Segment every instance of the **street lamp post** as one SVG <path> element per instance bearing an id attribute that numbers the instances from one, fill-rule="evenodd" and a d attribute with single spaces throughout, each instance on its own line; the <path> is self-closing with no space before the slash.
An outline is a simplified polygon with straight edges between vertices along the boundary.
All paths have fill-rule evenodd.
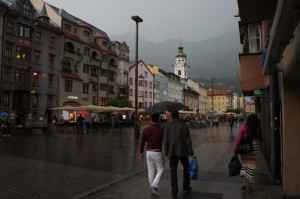
<path id="1" fill-rule="evenodd" d="M 135 65 L 135 118 L 134 133 L 134 137 L 138 139 L 140 135 L 140 128 L 138 122 L 138 23 L 143 22 L 143 21 L 140 17 L 136 15 L 137 16 L 132 16 L 131 19 L 136 22 L 136 43 L 135 60 L 136 64 Z"/>
<path id="2" fill-rule="evenodd" d="M 214 88 L 213 85 L 214 87 L 214 82 L 215 78 L 212 78 L 212 116 L 214 116 Z"/>

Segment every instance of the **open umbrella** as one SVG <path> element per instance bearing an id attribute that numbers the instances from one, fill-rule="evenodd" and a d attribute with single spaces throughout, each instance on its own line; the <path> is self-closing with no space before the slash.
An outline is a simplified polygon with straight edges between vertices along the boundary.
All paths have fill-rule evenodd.
<path id="1" fill-rule="evenodd" d="M 196 112 L 190 111 L 186 111 L 180 110 L 179 113 L 182 114 L 196 114 Z"/>
<path id="2" fill-rule="evenodd" d="M 149 114 L 165 112 L 165 111 L 169 111 L 169 112 L 181 110 L 187 107 L 185 106 L 181 103 L 177 102 L 164 101 L 162 102 L 155 104 L 147 109 L 146 110 L 145 112 Z"/>
<path id="3" fill-rule="evenodd" d="M 0 114 L 0 116 L 8 116 L 8 113 L 4 111 L 1 111 Z"/>
<path id="4" fill-rule="evenodd" d="M 82 110 L 83 111 L 79 111 L 78 114 L 85 115 L 89 113 L 90 112 L 86 111 Z"/>

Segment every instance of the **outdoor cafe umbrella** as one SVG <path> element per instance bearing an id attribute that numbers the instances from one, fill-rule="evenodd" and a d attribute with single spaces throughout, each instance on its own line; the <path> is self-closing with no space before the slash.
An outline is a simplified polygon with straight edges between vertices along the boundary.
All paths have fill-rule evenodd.
<path id="1" fill-rule="evenodd" d="M 134 108 L 126 107 L 122 107 L 118 109 L 121 111 L 134 111 L 135 109 Z"/>
<path id="2" fill-rule="evenodd" d="M 164 102 L 157 103 L 148 108 L 145 112 L 148 114 L 159 113 L 166 112 L 164 111 L 169 111 L 169 112 L 181 110 L 187 107 L 182 104 L 182 103 L 177 102 L 163 101 Z"/>
<path id="3" fill-rule="evenodd" d="M 122 111 L 121 108 L 112 106 L 105 106 L 105 108 L 103 112 L 111 112 L 118 111 Z"/>
<path id="4" fill-rule="evenodd" d="M 76 107 L 76 110 L 81 111 L 79 110 L 90 111 L 98 111 L 104 109 L 102 107 L 104 106 L 92 105 L 94 104 L 90 104 L 88 105 L 84 105 Z"/>
<path id="5" fill-rule="evenodd" d="M 83 110 L 93 112 L 108 112 L 119 111 L 119 108 L 118 107 L 108 106 L 104 106 L 89 104 L 90 105 L 85 105 L 76 107 L 76 110 Z"/>
<path id="6" fill-rule="evenodd" d="M 69 105 L 67 105 L 65 106 L 54 107 L 50 109 L 52 110 L 76 110 L 76 107 Z"/>

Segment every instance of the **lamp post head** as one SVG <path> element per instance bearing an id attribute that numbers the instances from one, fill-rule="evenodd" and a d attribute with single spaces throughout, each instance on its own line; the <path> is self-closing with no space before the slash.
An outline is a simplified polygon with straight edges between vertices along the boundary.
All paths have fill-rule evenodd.
<path id="1" fill-rule="evenodd" d="M 130 18 L 136 22 L 136 23 L 143 22 L 143 19 L 141 18 L 137 15 L 133 16 Z"/>

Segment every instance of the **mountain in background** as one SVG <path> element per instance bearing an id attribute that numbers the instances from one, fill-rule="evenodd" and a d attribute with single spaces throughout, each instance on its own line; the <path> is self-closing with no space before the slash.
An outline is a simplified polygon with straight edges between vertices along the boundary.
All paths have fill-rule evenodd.
<path id="1" fill-rule="evenodd" d="M 197 42 L 191 42 L 182 40 L 182 46 L 184 47 L 184 51 L 187 55 L 187 63 L 190 67 L 188 71 L 188 76 L 192 79 L 199 82 L 204 83 L 206 87 L 210 88 L 209 83 L 212 77 L 220 80 L 219 83 L 223 82 L 222 84 L 230 86 L 228 87 L 220 87 L 220 89 L 232 90 L 232 88 L 239 89 L 239 84 L 237 81 L 237 73 L 239 73 L 239 59 L 238 55 L 241 50 L 241 46 L 239 42 L 239 34 L 237 30 L 233 32 L 227 32 L 215 37 L 205 40 Z M 175 64 L 175 57 L 178 51 L 178 48 L 180 44 L 180 39 L 168 39 L 163 42 L 157 43 L 143 39 L 141 35 L 139 35 L 139 60 L 143 60 L 146 64 L 157 65 L 162 69 L 168 72 L 174 72 L 174 68 L 171 66 Z M 124 41 L 126 42 L 130 49 L 130 60 L 135 62 L 135 33 L 131 32 L 120 35 L 110 35 L 111 40 Z"/>

